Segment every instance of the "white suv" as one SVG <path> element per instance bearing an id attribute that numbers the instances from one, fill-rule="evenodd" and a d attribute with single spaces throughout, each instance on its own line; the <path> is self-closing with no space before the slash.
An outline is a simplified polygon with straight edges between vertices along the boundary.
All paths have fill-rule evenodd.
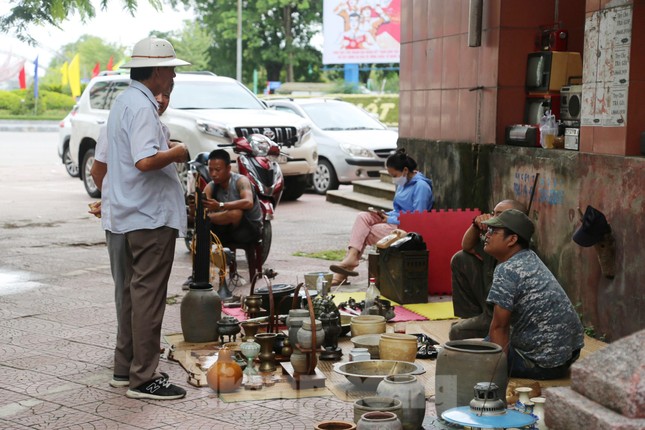
<path id="1" fill-rule="evenodd" d="M 309 122 L 295 115 L 271 110 L 243 85 L 233 79 L 207 73 L 177 73 L 168 109 L 160 119 L 170 128 L 171 138 L 185 143 L 192 159 L 201 152 L 209 152 L 220 146 L 229 150 L 234 161 L 237 157 L 233 152 L 232 139 L 254 133 L 264 134 L 280 145 L 283 155 L 280 166 L 285 177 L 285 190 L 282 199 L 295 200 L 302 195 L 307 185 L 307 177 L 315 171 L 317 163 L 317 146 L 312 134 Z M 69 147 L 70 157 L 79 167 L 80 176 L 89 195 L 95 197 L 101 196 L 89 173 L 94 159 L 94 150 L 100 128 L 106 123 L 111 106 L 117 95 L 129 86 L 129 75 L 111 74 L 92 79 L 79 100 L 77 113 L 72 119 L 72 130 Z"/>

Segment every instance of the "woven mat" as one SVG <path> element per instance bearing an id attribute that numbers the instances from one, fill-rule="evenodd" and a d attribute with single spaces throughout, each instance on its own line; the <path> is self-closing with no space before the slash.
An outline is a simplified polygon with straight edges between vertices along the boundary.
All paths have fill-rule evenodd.
<path id="1" fill-rule="evenodd" d="M 248 318 L 247 317 L 245 313 L 241 308 L 242 307 L 235 307 L 231 308 L 223 307 L 222 309 L 222 313 L 237 318 L 238 321 L 244 321 Z"/>
<path id="2" fill-rule="evenodd" d="M 343 376 L 333 371 L 334 362 L 318 360 L 318 368 L 326 378 L 326 388 L 297 390 L 293 389 L 287 380 L 277 383 L 272 387 L 265 387 L 260 391 L 239 390 L 233 393 L 219 394 L 222 401 L 230 402 L 275 399 L 288 399 L 310 397 L 320 397 L 333 395 L 344 401 L 354 401 L 374 394 L 374 392 L 359 390 Z M 198 356 L 215 352 L 219 347 L 219 342 L 207 343 L 184 343 L 182 334 L 165 335 L 163 339 L 174 348 L 169 358 L 179 362 L 184 369 L 189 373 L 188 382 L 198 387 L 197 383 L 207 386 L 205 375 L 197 365 Z M 436 321 L 415 321 L 406 323 L 406 332 L 410 334 L 425 333 L 442 345 L 449 340 L 448 335 L 452 321 L 448 320 L 438 320 Z M 426 389 L 426 398 L 435 395 L 435 382 L 436 360 L 418 359 L 414 362 L 424 367 L 427 372 L 416 376 Z M 518 386 L 530 386 L 537 384 L 541 387 L 564 386 L 570 385 L 570 378 L 565 378 L 556 380 L 540 381 L 517 378 L 511 378 L 509 383 Z M 607 344 L 592 338 L 585 336 L 585 346 L 581 353 L 581 359 L 605 347 Z M 349 337 L 339 339 L 339 345 L 344 353 L 342 361 L 347 361 L 349 352 L 353 346 Z M 282 375 L 280 366 L 274 375 Z M 393 324 L 388 324 L 388 331 L 392 331 Z"/>
<path id="3" fill-rule="evenodd" d="M 455 319 L 452 301 L 445 302 L 435 302 L 416 304 L 409 304 L 403 305 L 405 308 L 415 313 L 423 316 L 430 320 L 436 320 Z"/>

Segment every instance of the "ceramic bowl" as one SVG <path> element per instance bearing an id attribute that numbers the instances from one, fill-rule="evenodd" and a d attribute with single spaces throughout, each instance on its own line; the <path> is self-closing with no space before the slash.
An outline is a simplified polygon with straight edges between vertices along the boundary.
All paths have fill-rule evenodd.
<path id="1" fill-rule="evenodd" d="M 377 334 L 386 332 L 386 321 L 384 316 L 378 315 L 361 315 L 359 316 L 355 316 L 351 318 L 351 333 L 352 337 L 368 334 Z"/>
<path id="2" fill-rule="evenodd" d="M 417 354 L 417 336 L 398 333 L 387 333 L 381 335 L 379 342 L 379 357 L 385 360 L 398 360 L 410 362 L 414 362 Z"/>
<path id="3" fill-rule="evenodd" d="M 375 391 L 380 382 L 388 375 L 396 375 L 417 374 L 425 372 L 425 369 L 421 368 L 413 363 L 391 360 L 368 360 L 366 361 L 345 362 L 334 366 L 334 371 L 344 376 L 359 389 L 366 390 Z"/>
<path id="4" fill-rule="evenodd" d="M 366 348 L 370 354 L 371 359 L 380 359 L 379 348 L 379 344 L 382 334 L 367 334 L 365 335 L 356 336 L 351 338 L 351 342 L 353 343 L 356 348 Z"/>

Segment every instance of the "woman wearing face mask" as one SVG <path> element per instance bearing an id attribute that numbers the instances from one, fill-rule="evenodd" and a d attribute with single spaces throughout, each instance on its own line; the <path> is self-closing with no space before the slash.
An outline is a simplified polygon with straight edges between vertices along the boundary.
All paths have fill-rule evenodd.
<path id="1" fill-rule="evenodd" d="M 392 178 L 392 182 L 397 186 L 393 202 L 393 210 L 388 212 L 362 212 L 358 214 L 352 229 L 347 254 L 339 264 L 329 266 L 335 274 L 331 285 L 338 285 L 346 280 L 347 276 L 359 276 L 355 269 L 358 265 L 361 257 L 366 246 L 374 244 L 384 237 L 392 233 L 399 226 L 399 212 L 404 211 L 426 211 L 432 208 L 434 201 L 432 181 L 417 170 L 417 162 L 406 154 L 402 148 L 388 158 L 386 162 L 386 167 Z"/>

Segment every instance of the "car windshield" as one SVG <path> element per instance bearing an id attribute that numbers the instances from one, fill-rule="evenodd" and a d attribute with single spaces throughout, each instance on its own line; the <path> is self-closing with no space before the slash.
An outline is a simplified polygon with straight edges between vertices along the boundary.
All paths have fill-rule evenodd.
<path id="1" fill-rule="evenodd" d="M 170 100 L 170 107 L 176 109 L 265 109 L 264 105 L 251 93 L 236 82 L 219 82 L 205 81 L 189 82 L 175 81 L 175 85 Z"/>
<path id="2" fill-rule="evenodd" d="M 313 122 L 320 128 L 324 130 L 372 130 L 376 129 L 381 130 L 387 128 L 376 120 L 365 111 L 349 103 L 308 103 L 301 106 Z"/>

